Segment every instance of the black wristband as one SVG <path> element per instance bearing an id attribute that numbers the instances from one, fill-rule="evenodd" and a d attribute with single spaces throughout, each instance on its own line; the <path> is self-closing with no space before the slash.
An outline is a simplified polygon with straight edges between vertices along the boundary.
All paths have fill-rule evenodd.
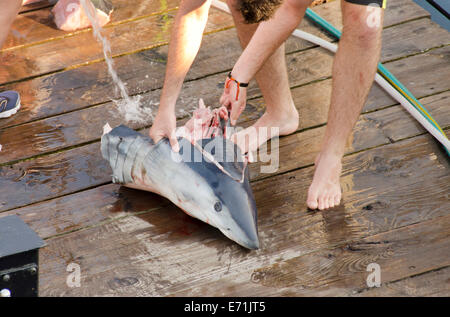
<path id="1" fill-rule="evenodd" d="M 242 83 L 238 81 L 232 77 L 231 72 L 228 73 L 228 78 L 233 81 L 237 83 L 240 87 L 248 87 L 249 83 Z"/>

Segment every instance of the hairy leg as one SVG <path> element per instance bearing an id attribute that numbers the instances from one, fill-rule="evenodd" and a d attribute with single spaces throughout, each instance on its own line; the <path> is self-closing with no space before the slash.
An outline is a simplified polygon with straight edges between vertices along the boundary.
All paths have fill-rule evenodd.
<path id="1" fill-rule="evenodd" d="M 12 23 L 16 17 L 22 4 L 22 0 L 0 0 L 0 8 L 1 6 L 0 15 L 0 50 L 9 32 L 10 27 Z"/>
<path id="2" fill-rule="evenodd" d="M 307 204 L 309 208 L 323 210 L 339 204 L 341 199 L 340 177 L 342 166 L 341 162 L 347 140 L 355 124 L 368 95 L 371 86 L 374 80 L 381 49 L 381 38 L 383 9 L 349 3 L 342 0 L 343 32 L 333 66 L 333 76 L 331 103 L 328 116 L 328 121 L 324 138 L 321 147 L 321 151 L 316 160 L 314 177 L 308 193 Z"/>
<path id="3" fill-rule="evenodd" d="M 271 127 L 277 127 L 280 135 L 286 135 L 295 132 L 298 126 L 299 116 L 292 98 L 289 86 L 287 70 L 285 58 L 285 46 L 283 43 L 266 62 L 256 74 L 255 78 L 262 93 L 266 104 L 266 111 L 257 121 L 253 126 L 240 132 L 235 135 L 235 142 L 246 151 L 255 151 L 262 144 L 275 135 L 271 135 Z M 251 39 L 259 24 L 246 24 L 241 14 L 237 8 L 234 0 L 228 0 L 227 2 L 232 13 L 241 45 L 244 49 Z M 266 133 L 258 133 L 259 128 L 268 128 Z M 305 0 L 304 11 L 311 1 Z"/>

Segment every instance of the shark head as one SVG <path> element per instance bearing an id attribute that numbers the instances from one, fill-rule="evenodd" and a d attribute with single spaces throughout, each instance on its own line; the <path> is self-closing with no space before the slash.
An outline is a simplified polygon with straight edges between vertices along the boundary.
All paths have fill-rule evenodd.
<path id="1" fill-rule="evenodd" d="M 213 190 L 218 200 L 213 207 L 216 212 L 215 223 L 217 227 L 224 235 L 245 247 L 251 249 L 259 249 L 259 244 L 257 225 L 257 214 L 255 201 L 248 180 L 248 174 L 245 178 L 244 182 L 240 183 L 234 180 L 224 180 L 228 177 L 221 174 L 220 187 Z"/>
<path id="2" fill-rule="evenodd" d="M 196 191 L 188 196 L 195 207 L 189 209 L 194 210 L 196 217 L 216 227 L 228 238 L 249 249 L 259 249 L 259 243 L 257 225 L 257 216 L 256 205 L 249 181 L 249 174 L 246 164 L 242 161 L 239 149 L 234 143 L 229 140 L 219 136 L 212 139 L 203 139 L 195 146 L 185 139 L 179 139 L 180 147 L 180 153 L 183 158 L 183 162 L 198 176 L 191 180 L 203 184 L 199 186 L 192 185 Z M 188 159 L 183 153 L 187 148 L 191 151 Z M 197 160 L 201 155 L 202 161 Z"/>

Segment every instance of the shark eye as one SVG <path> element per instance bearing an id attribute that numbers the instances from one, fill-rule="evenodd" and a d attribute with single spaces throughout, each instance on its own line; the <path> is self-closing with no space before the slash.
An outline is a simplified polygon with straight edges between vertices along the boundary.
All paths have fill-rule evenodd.
<path id="1" fill-rule="evenodd" d="M 216 212 L 220 212 L 222 209 L 222 205 L 220 201 L 218 201 L 214 204 L 214 208 Z"/>

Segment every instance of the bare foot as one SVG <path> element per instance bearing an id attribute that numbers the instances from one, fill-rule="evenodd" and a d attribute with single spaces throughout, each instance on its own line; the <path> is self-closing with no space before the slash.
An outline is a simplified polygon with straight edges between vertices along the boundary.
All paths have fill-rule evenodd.
<path id="1" fill-rule="evenodd" d="M 239 146 L 244 153 L 255 152 L 263 143 L 272 138 L 278 136 L 291 134 L 297 130 L 299 122 L 299 115 L 293 103 L 289 108 L 289 110 L 282 113 L 270 113 L 266 111 L 257 121 L 255 124 L 247 128 L 232 135 L 231 139 Z"/>
<path id="2" fill-rule="evenodd" d="M 317 209 L 322 210 L 334 207 L 340 204 L 341 197 L 340 176 L 342 169 L 341 157 L 331 154 L 321 154 L 317 158 L 315 164 L 315 171 L 312 183 L 310 186 L 308 191 L 307 204 L 310 209 Z"/>

